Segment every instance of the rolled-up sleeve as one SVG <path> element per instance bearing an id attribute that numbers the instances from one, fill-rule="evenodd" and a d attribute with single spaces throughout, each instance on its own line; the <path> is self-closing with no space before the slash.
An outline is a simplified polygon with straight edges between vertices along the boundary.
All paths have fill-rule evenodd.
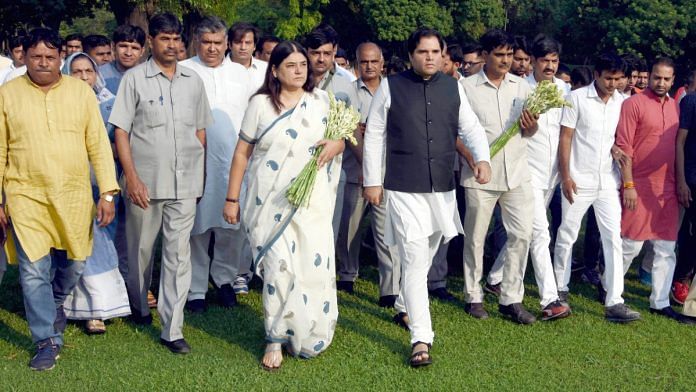
<path id="1" fill-rule="evenodd" d="M 490 162 L 490 151 L 485 130 L 471 107 L 465 93 L 462 85 L 458 82 L 458 89 L 460 100 L 458 127 L 458 132 L 459 136 L 465 145 L 471 152 L 476 163 L 483 161 Z"/>
<path id="2" fill-rule="evenodd" d="M 368 117 L 364 139 L 363 162 L 363 182 L 364 186 L 378 186 L 382 185 L 382 171 L 383 157 L 385 152 L 387 116 L 391 101 L 388 80 L 384 79 L 381 83 L 372 101 Z"/>

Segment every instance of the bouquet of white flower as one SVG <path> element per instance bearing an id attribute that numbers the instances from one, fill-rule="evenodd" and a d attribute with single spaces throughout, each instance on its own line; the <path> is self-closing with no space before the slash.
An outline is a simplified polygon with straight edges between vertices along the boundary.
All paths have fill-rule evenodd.
<path id="1" fill-rule="evenodd" d="M 524 104 L 524 109 L 526 109 L 534 115 L 539 115 L 544 113 L 553 108 L 571 107 L 571 104 L 564 99 L 561 92 L 553 82 L 545 80 L 539 83 L 531 95 L 527 99 Z M 490 154 L 491 158 L 497 154 L 507 143 L 511 139 L 520 132 L 522 126 L 519 119 L 490 145 Z"/>
<path id="2" fill-rule="evenodd" d="M 333 94 L 329 92 L 330 104 L 330 109 L 326 124 L 326 129 L 324 135 L 324 139 L 337 140 L 345 139 L 357 146 L 357 141 L 354 135 L 354 132 L 360 119 L 360 115 L 355 109 L 344 102 L 337 100 Z M 286 193 L 289 203 L 295 207 L 308 206 L 318 170 L 317 159 L 324 147 L 320 146 L 315 148 L 312 157 L 292 183 Z"/>

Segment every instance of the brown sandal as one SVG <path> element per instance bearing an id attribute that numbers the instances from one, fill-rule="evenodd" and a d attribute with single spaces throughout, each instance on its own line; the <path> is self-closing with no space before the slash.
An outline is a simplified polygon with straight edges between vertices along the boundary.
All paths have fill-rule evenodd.
<path id="1" fill-rule="evenodd" d="M 422 350 L 411 354 L 409 361 L 410 367 L 416 368 L 426 366 L 432 364 L 432 358 L 430 354 L 430 351 L 432 344 L 419 341 L 412 345 L 412 351 L 417 345 L 422 344 L 427 346 L 428 350 Z M 423 359 L 423 355 L 427 355 L 427 358 Z M 415 360 L 419 356 L 422 358 L 419 360 Z"/>

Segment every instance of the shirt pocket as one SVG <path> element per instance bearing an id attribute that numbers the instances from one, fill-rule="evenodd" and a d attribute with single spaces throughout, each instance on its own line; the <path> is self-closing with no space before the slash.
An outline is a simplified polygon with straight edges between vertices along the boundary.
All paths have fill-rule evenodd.
<path id="1" fill-rule="evenodd" d="M 166 118 L 163 106 L 159 105 L 150 105 L 150 107 L 146 107 L 143 114 L 146 126 L 149 128 L 154 128 L 163 127 L 166 122 Z"/>
<path id="2" fill-rule="evenodd" d="M 188 106 L 183 106 L 185 107 L 175 108 L 175 119 L 179 122 L 187 126 L 192 127 L 195 123 L 194 112 L 192 108 Z"/>

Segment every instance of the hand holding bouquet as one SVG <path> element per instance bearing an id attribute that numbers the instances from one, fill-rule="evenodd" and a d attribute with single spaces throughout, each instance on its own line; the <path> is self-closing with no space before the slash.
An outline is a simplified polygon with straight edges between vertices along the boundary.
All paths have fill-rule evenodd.
<path id="1" fill-rule="evenodd" d="M 357 141 L 354 135 L 354 131 L 356 128 L 360 119 L 360 114 L 351 106 L 342 101 L 337 100 L 333 94 L 329 92 L 330 106 L 325 132 L 324 139 L 335 140 L 340 140 L 345 139 L 357 146 Z M 319 146 L 314 149 L 312 157 L 292 183 L 286 193 L 289 203 L 295 207 L 308 206 L 316 178 L 318 167 L 317 160 L 323 149 L 323 146 Z"/>
<path id="2" fill-rule="evenodd" d="M 553 108 L 571 107 L 571 104 L 564 99 L 556 85 L 551 81 L 544 80 L 539 83 L 531 95 L 527 99 L 524 104 L 524 109 L 528 110 L 533 115 L 539 115 L 544 113 Z M 491 158 L 496 155 L 499 151 L 503 149 L 507 142 L 520 132 L 521 128 L 520 120 L 519 119 L 490 145 L 490 154 Z"/>

